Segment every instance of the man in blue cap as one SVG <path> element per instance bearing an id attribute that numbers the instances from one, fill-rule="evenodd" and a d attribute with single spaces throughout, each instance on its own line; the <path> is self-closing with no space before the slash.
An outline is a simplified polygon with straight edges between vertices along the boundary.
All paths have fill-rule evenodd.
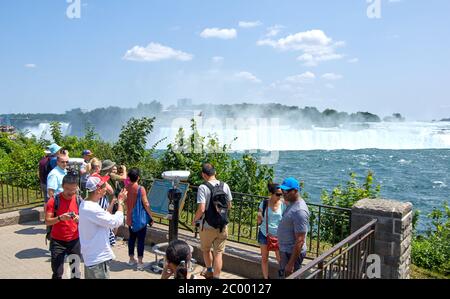
<path id="1" fill-rule="evenodd" d="M 284 198 L 288 206 L 283 214 L 283 216 L 278 228 L 277 234 L 279 243 L 281 263 L 280 264 L 280 276 L 286 277 L 299 270 L 306 255 L 306 236 L 308 232 L 309 217 L 310 213 L 305 201 L 301 198 L 300 193 L 301 189 L 298 181 L 294 178 L 286 178 L 280 187 L 282 190 Z"/>

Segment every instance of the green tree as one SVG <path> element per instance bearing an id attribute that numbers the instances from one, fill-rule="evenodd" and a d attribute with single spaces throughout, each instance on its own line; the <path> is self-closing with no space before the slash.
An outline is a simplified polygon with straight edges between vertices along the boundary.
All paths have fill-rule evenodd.
<path id="1" fill-rule="evenodd" d="M 54 142 L 58 144 L 60 144 L 62 143 L 63 135 L 61 129 L 61 123 L 56 121 L 50 123 L 51 136 L 52 136 Z"/>
<path id="2" fill-rule="evenodd" d="M 153 131 L 153 125 L 155 118 L 150 118 L 144 117 L 139 119 L 132 118 L 123 126 L 117 142 L 113 147 L 113 151 L 115 152 L 116 162 L 122 164 L 132 167 L 136 166 L 146 155 L 147 136 Z"/>

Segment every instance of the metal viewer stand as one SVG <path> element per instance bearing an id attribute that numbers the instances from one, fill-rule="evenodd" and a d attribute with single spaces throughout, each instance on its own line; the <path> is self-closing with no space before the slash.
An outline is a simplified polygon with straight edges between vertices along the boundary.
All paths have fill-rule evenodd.
<path id="1" fill-rule="evenodd" d="M 156 260 L 151 267 L 153 272 L 157 273 L 161 273 L 163 271 L 164 263 L 164 258 L 158 261 L 158 255 L 165 257 L 165 250 L 161 250 L 164 248 L 167 248 L 170 243 L 171 242 L 178 239 L 178 228 L 179 214 L 180 202 L 182 198 L 183 194 L 179 188 L 178 188 L 180 181 L 184 181 L 188 179 L 190 172 L 188 171 L 167 171 L 162 174 L 162 177 L 167 180 L 171 181 L 172 187 L 168 192 L 168 213 L 166 217 L 169 221 L 169 243 L 163 243 L 157 244 L 151 248 L 156 256 Z M 192 246 L 189 246 L 192 253 L 193 251 Z M 194 259 L 191 263 L 191 265 L 193 261 L 195 263 Z"/>

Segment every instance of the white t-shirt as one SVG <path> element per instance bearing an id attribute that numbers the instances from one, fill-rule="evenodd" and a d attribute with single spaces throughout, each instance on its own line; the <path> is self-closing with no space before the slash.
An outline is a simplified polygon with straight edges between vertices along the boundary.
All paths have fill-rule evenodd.
<path id="1" fill-rule="evenodd" d="M 123 224 L 124 217 L 123 212 L 118 211 L 113 215 L 101 208 L 100 205 L 96 202 L 86 200 L 81 202 L 79 209 L 79 236 L 81 248 L 81 252 L 86 266 L 93 266 L 116 258 L 111 248 L 109 238 L 111 229 L 117 228 Z"/>
<path id="2" fill-rule="evenodd" d="M 199 204 L 204 203 L 205 205 L 205 214 L 208 207 L 211 195 L 211 192 L 209 188 L 204 184 L 203 184 L 199 186 L 199 187 L 197 195 L 197 203 Z M 230 188 L 227 183 L 224 183 L 224 191 L 228 196 L 228 201 L 231 202 L 232 200 L 232 196 Z M 214 186 L 216 186 L 220 184 L 220 180 L 212 180 L 208 182 Z M 209 228 L 214 228 L 211 226 L 205 221 L 205 223 L 204 228 L 208 229 Z M 204 214 L 201 219 L 201 223 L 203 224 Z"/>

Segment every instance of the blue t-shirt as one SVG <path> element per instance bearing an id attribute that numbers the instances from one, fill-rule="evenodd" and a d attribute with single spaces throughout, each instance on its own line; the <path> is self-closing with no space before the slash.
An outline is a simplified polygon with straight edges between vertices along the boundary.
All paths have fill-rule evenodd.
<path id="1" fill-rule="evenodd" d="M 295 243 L 295 233 L 308 233 L 309 217 L 310 213 L 308 208 L 304 200 L 300 199 L 294 203 L 288 204 L 278 228 L 277 234 L 279 243 L 280 251 L 283 252 L 291 253 L 294 247 Z M 306 238 L 302 249 L 302 253 L 306 253 L 307 248 L 306 245 Z"/>
<path id="2" fill-rule="evenodd" d="M 67 173 L 67 170 L 63 169 L 58 166 L 57 166 L 50 172 L 47 178 L 47 190 L 52 188 L 55 192 L 54 193 L 55 196 L 62 192 L 63 192 L 62 182 L 64 177 Z"/>
<path id="3" fill-rule="evenodd" d="M 266 210 L 263 216 L 262 222 L 260 226 L 260 230 L 263 235 L 267 237 L 266 219 L 268 216 L 268 226 L 269 234 L 275 236 L 277 236 L 277 232 L 278 226 L 282 218 L 283 212 L 284 212 L 286 208 L 286 204 L 282 201 L 279 207 L 275 213 L 267 204 Z M 259 209 L 263 210 L 263 207 L 264 201 L 262 201 L 259 206 Z M 266 218 L 266 214 L 267 212 L 267 216 Z"/>

